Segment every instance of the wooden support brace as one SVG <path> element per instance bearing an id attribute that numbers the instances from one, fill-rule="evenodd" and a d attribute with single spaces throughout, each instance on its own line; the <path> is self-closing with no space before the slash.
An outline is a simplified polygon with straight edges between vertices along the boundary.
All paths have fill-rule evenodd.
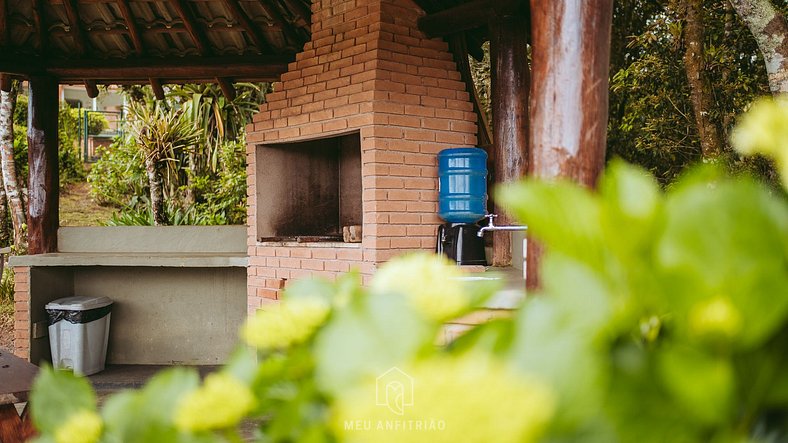
<path id="1" fill-rule="evenodd" d="M 131 10 L 127 0 L 117 0 L 117 4 L 129 33 L 137 55 L 141 56 L 144 51 L 141 35 L 135 21 Z"/>
<path id="2" fill-rule="evenodd" d="M 188 33 L 194 42 L 197 49 L 202 55 L 211 52 L 210 46 L 207 38 L 202 30 L 197 25 L 196 20 L 192 12 L 182 0 L 174 0 L 171 2 L 182 19 L 185 27 Z"/>
<path id="3" fill-rule="evenodd" d="M 84 85 L 85 83 L 85 87 L 88 97 L 92 99 L 98 97 L 99 93 L 99 91 L 95 81 L 91 80 L 85 80 Z"/>
<path id="4" fill-rule="evenodd" d="M 9 92 L 11 91 L 12 83 L 12 79 L 11 75 L 3 73 L 0 73 L 0 89 L 4 92 Z"/>
<path id="5" fill-rule="evenodd" d="M 474 107 L 474 111 L 477 116 L 477 144 L 480 146 L 487 146 L 491 144 L 493 138 L 489 120 L 482 108 L 480 97 L 472 77 L 471 67 L 468 56 L 469 55 L 467 43 L 464 34 L 456 34 L 447 38 L 451 52 L 452 52 L 463 81 L 466 85 L 466 90 L 469 94 Z"/>
<path id="6" fill-rule="evenodd" d="M 159 79 L 154 78 L 150 78 L 149 81 L 155 97 L 158 100 L 165 100 L 165 93 L 162 85 Z"/>
<path id="7" fill-rule="evenodd" d="M 286 22 L 280 11 L 273 4 L 273 2 L 264 1 L 260 3 L 260 5 L 274 22 L 282 31 L 287 39 L 293 43 L 301 41 L 296 34 Z"/>
<path id="8" fill-rule="evenodd" d="M 419 29 L 430 37 L 440 37 L 484 26 L 496 16 L 516 14 L 522 8 L 520 0 L 474 0 L 419 18 L 417 25 Z"/>
<path id="9" fill-rule="evenodd" d="M 36 35 L 38 39 L 39 46 L 38 49 L 40 54 L 45 54 L 48 49 L 48 45 L 47 34 L 43 18 L 44 3 L 43 0 L 33 0 L 32 6 L 33 14 L 33 23 Z"/>
<path id="10" fill-rule="evenodd" d="M 28 108 L 28 159 L 29 165 L 28 254 L 43 254 L 57 251 L 57 232 L 59 224 L 59 182 L 58 159 L 58 84 L 55 78 L 48 76 L 33 76 L 29 79 Z"/>
<path id="11" fill-rule="evenodd" d="M 7 0 L 0 0 L 0 47 L 5 46 L 8 41 L 8 34 L 7 5 Z"/>
<path id="12" fill-rule="evenodd" d="M 236 91 L 232 83 L 228 79 L 224 78 L 217 78 L 216 80 L 220 87 L 224 95 L 228 101 L 233 101 L 236 97 Z"/>
<path id="13" fill-rule="evenodd" d="M 64 0 L 63 3 L 69 23 L 70 32 L 74 37 L 74 39 L 78 52 L 83 55 L 88 49 L 89 42 L 80 21 L 78 6 L 75 0 Z"/>
<path id="14" fill-rule="evenodd" d="M 257 26 L 252 21 L 240 5 L 238 0 L 223 0 L 226 8 L 230 10 L 235 18 L 258 49 L 263 53 L 271 51 L 271 47 Z"/>

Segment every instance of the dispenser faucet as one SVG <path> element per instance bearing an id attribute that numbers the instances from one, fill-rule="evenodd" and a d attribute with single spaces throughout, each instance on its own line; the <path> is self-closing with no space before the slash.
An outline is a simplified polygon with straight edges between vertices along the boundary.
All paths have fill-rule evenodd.
<path id="1" fill-rule="evenodd" d="M 499 216 L 496 214 L 488 214 L 484 217 L 488 219 L 488 225 L 481 227 L 477 233 L 478 237 L 483 237 L 485 231 L 516 231 L 527 230 L 527 226 L 518 225 L 502 226 L 495 226 L 493 220 Z"/>

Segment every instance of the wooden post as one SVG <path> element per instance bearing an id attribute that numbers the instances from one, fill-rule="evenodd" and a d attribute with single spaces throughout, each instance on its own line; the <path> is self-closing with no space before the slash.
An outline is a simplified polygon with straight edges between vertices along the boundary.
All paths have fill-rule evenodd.
<path id="1" fill-rule="evenodd" d="M 58 153 L 58 84 L 55 78 L 46 76 L 31 76 L 29 81 L 28 124 L 29 197 L 28 210 L 28 254 L 39 254 L 57 251 L 57 232 L 59 224 L 59 186 Z"/>
<path id="2" fill-rule="evenodd" d="M 545 179 L 567 178 L 593 188 L 604 165 L 608 106 L 608 83 L 612 13 L 612 0 L 530 0 L 532 33 L 532 73 L 533 79 L 530 99 L 531 119 L 530 149 L 528 159 L 528 174 Z M 539 286 L 538 266 L 541 255 L 540 246 L 529 240 L 527 263 L 528 288 L 534 288 Z"/>
<path id="3" fill-rule="evenodd" d="M 516 181 L 525 175 L 527 163 L 528 137 L 529 70 L 527 60 L 527 18 L 517 15 L 496 16 L 490 23 L 491 36 L 493 147 L 493 183 L 497 185 Z M 499 231 L 493 233 L 493 266 L 511 266 L 511 232 Z M 497 203 L 493 212 L 499 215 L 496 225 L 511 225 L 514 221 Z"/>

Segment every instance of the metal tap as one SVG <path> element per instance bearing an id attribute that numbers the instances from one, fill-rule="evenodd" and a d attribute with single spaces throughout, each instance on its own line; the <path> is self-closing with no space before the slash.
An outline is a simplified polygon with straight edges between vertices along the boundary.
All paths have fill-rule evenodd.
<path id="1" fill-rule="evenodd" d="M 502 226 L 495 226 L 493 220 L 499 216 L 495 214 L 488 214 L 484 217 L 488 219 L 488 225 L 481 227 L 477 233 L 478 237 L 483 237 L 485 231 L 516 231 L 527 230 L 527 226 L 518 225 Z"/>

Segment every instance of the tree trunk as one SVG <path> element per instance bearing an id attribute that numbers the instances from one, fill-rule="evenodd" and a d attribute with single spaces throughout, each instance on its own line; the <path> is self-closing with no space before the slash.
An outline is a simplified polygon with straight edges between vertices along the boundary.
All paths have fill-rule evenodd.
<path id="1" fill-rule="evenodd" d="M 9 215 L 5 190 L 4 189 L 4 185 L 0 183 L 0 245 L 8 245 L 13 244 L 13 237 L 12 230 L 8 230 L 9 222 Z M 0 182 L 2 182 L 2 175 L 0 175 Z M 2 263 L 0 259 L 0 266 Z"/>
<path id="2" fill-rule="evenodd" d="M 7 92 L 0 91 L 0 168 L 2 172 L 3 184 L 11 212 L 11 217 L 14 234 L 14 246 L 23 247 L 26 243 L 25 233 L 26 217 L 18 186 L 14 159 L 13 140 L 13 115 L 16 104 L 19 86 L 19 81 L 12 81 L 11 91 Z"/>
<path id="3" fill-rule="evenodd" d="M 783 15 L 771 4 L 770 0 L 729 0 L 751 31 L 757 43 L 765 62 L 770 88 L 774 94 L 783 93 L 788 93 L 788 25 Z"/>
<path id="4" fill-rule="evenodd" d="M 168 224 L 167 215 L 164 209 L 164 203 L 162 179 L 159 173 L 155 159 L 146 156 L 145 162 L 146 170 L 149 182 L 151 202 L 150 202 L 154 220 L 154 225 L 159 226 Z"/>
<path id="5" fill-rule="evenodd" d="M 712 100 L 711 89 L 705 74 L 704 29 L 702 0 L 685 0 L 683 5 L 685 10 L 685 19 L 684 40 L 685 48 L 684 63 L 690 91 L 690 96 L 701 146 L 702 155 L 704 159 L 716 158 L 721 154 L 723 145 L 718 128 L 711 119 L 709 112 L 713 105 Z"/>

